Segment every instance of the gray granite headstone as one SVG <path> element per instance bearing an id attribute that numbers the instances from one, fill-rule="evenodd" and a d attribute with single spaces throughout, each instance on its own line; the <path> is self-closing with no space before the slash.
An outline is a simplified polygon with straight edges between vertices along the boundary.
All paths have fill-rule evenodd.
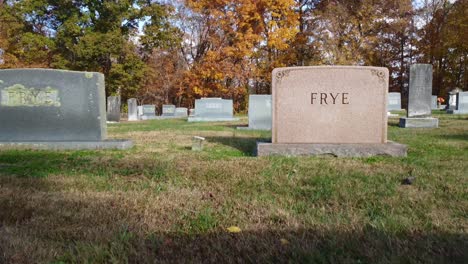
<path id="1" fill-rule="evenodd" d="M 191 122 L 216 121 L 235 121 L 239 119 L 233 117 L 233 101 L 219 98 L 203 98 L 195 101 L 195 114 L 193 117 L 189 117 L 188 121 Z"/>
<path id="2" fill-rule="evenodd" d="M 271 130 L 272 122 L 272 99 L 271 95 L 249 95 L 248 118 L 249 123 L 248 127 L 238 127 L 238 129 L 243 129 L 264 130 Z"/>
<path id="3" fill-rule="evenodd" d="M 141 117 L 143 114 L 143 108 L 141 105 L 137 107 L 138 113 L 138 118 L 141 119 Z"/>
<path id="4" fill-rule="evenodd" d="M 143 120 L 156 119 L 155 109 L 155 105 L 142 105 L 142 110 L 141 119 Z"/>
<path id="5" fill-rule="evenodd" d="M 437 110 L 438 108 L 437 96 L 434 96 L 434 94 L 431 98 L 431 110 Z"/>
<path id="6" fill-rule="evenodd" d="M 138 110 L 137 101 L 135 98 L 131 98 L 127 100 L 128 110 L 128 121 L 138 121 Z"/>
<path id="7" fill-rule="evenodd" d="M 389 93 L 388 94 L 388 100 L 387 111 L 398 111 L 402 110 L 401 105 L 401 94 L 397 92 L 391 92 Z"/>
<path id="8" fill-rule="evenodd" d="M 174 105 L 163 105 L 162 110 L 162 116 L 175 116 L 175 114 L 176 106 Z"/>
<path id="9" fill-rule="evenodd" d="M 457 108 L 454 112 L 454 113 L 459 114 L 468 114 L 468 92 L 459 92 L 457 95 Z"/>
<path id="10" fill-rule="evenodd" d="M 107 99 L 107 121 L 112 122 L 120 122 L 120 115 L 121 103 L 120 96 L 109 96 Z"/>
<path id="11" fill-rule="evenodd" d="M 410 82 L 409 87 L 408 110 L 408 117 L 427 117 L 431 116 L 431 107 L 432 85 L 432 65 L 428 64 L 415 64 L 410 66 Z"/>
<path id="12" fill-rule="evenodd" d="M 0 71 L 0 147 L 13 147 L 67 149 L 83 149 L 118 148 L 131 146 L 131 141 L 106 141 L 106 110 L 104 76 L 100 73 L 42 69 L 10 69 Z"/>
<path id="13" fill-rule="evenodd" d="M 177 107 L 179 108 L 176 108 L 175 112 L 175 116 L 180 117 L 187 117 L 188 115 L 188 108 L 181 107 Z"/>
<path id="14" fill-rule="evenodd" d="M 434 127 L 438 127 L 438 119 L 434 118 L 431 118 L 432 94 L 432 65 L 428 64 L 414 64 L 410 66 L 410 75 L 409 90 L 408 105 L 407 118 L 400 118 L 400 127 L 426 127 L 430 128 Z"/>

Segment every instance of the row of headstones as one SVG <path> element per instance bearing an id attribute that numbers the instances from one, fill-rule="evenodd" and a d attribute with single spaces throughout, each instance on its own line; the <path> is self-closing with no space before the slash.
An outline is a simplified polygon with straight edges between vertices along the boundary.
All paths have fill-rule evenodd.
<path id="1" fill-rule="evenodd" d="M 174 105 L 163 105 L 161 117 L 156 115 L 156 105 L 144 105 L 138 106 L 136 98 L 132 98 L 127 100 L 128 106 L 128 121 L 135 121 L 144 120 L 172 118 L 182 118 L 188 116 L 188 109 L 183 107 L 177 107 Z M 109 96 L 107 99 L 107 121 L 112 122 L 120 122 L 121 102 L 120 96 Z"/>
<path id="2" fill-rule="evenodd" d="M 437 96 L 431 95 L 431 110 L 447 109 L 447 113 L 454 114 L 464 114 L 468 113 L 468 92 L 464 92 L 457 90 L 455 90 L 449 93 L 449 99 L 448 106 L 444 105 L 439 105 Z M 388 100 L 387 111 L 399 111 L 403 110 L 401 106 L 401 94 L 397 92 L 390 92 L 388 95 Z"/>
<path id="3" fill-rule="evenodd" d="M 267 122 L 271 119 L 272 135 L 272 143 L 257 143 L 257 155 L 289 155 L 330 154 L 338 156 L 360 156 L 383 155 L 402 156 L 406 155 L 406 146 L 387 141 L 387 108 L 389 75 L 388 69 L 379 67 L 337 66 L 322 67 L 313 65 L 312 67 L 295 67 L 275 69 L 272 74 L 272 97 L 252 96 L 249 106 L 249 126 L 255 119 L 255 115 L 263 116 Z M 73 147 L 77 144 L 86 147 L 101 148 L 102 141 L 106 138 L 106 120 L 104 82 L 104 75 L 97 73 L 90 73 L 49 70 L 1 70 L 0 78 L 0 141 L 15 142 L 22 146 L 28 141 L 33 141 L 32 145 L 37 146 L 39 140 L 51 144 L 64 144 L 68 147 Z M 438 119 L 431 116 L 432 65 L 418 64 L 410 66 L 410 79 L 407 117 L 400 119 L 400 127 L 438 127 Z M 224 100 L 220 98 L 204 98 L 196 101 L 195 115 L 188 119 L 194 121 L 215 121 L 234 120 L 232 100 Z M 109 142 L 109 147 L 121 148 L 130 146 L 132 142 Z M 261 101 L 260 105 L 256 103 L 256 97 Z"/>

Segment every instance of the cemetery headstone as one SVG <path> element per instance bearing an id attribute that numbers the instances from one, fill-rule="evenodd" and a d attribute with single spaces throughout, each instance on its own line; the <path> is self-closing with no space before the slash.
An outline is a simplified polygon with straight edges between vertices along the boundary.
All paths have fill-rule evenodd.
<path id="1" fill-rule="evenodd" d="M 267 130 L 271 130 L 272 114 L 271 116 L 272 110 L 272 99 L 271 95 L 249 95 L 248 118 L 248 127 L 238 127 L 238 129 Z"/>
<path id="2" fill-rule="evenodd" d="M 107 140 L 106 109 L 104 78 L 103 74 L 91 72 L 81 72 L 45 69 L 9 69 L 0 71 L 0 148 L 62 149 L 102 149 L 113 148 L 122 149 L 132 147 L 132 142 L 128 140 Z"/>
<path id="3" fill-rule="evenodd" d="M 142 121 L 143 120 L 147 120 L 156 119 L 156 110 L 155 112 L 156 106 L 154 105 L 142 105 L 141 110 L 142 108 L 142 113 L 140 117 Z"/>
<path id="4" fill-rule="evenodd" d="M 175 116 L 178 117 L 187 117 L 188 115 L 188 109 L 183 107 L 179 107 L 177 108 L 176 108 L 175 112 Z"/>
<path id="5" fill-rule="evenodd" d="M 162 110 L 162 116 L 164 117 L 168 116 L 166 117 L 171 117 L 175 116 L 175 114 L 176 106 L 174 105 L 163 105 Z"/>
<path id="6" fill-rule="evenodd" d="M 438 119 L 431 117 L 432 79 L 432 65 L 428 64 L 414 64 L 410 66 L 410 78 L 409 89 L 408 106 L 407 117 L 403 118 L 400 118 L 400 127 L 405 128 L 434 128 L 438 127 Z"/>
<path id="7" fill-rule="evenodd" d="M 437 110 L 438 108 L 437 96 L 433 96 L 435 95 L 431 96 L 431 110 Z"/>
<path id="8" fill-rule="evenodd" d="M 192 151 L 202 151 L 203 149 L 203 144 L 206 138 L 198 136 L 194 136 L 192 139 Z"/>
<path id="9" fill-rule="evenodd" d="M 463 90 L 457 88 L 452 90 L 448 93 L 448 102 L 446 112 L 450 114 L 453 114 L 456 109 L 457 111 L 457 94 Z"/>
<path id="10" fill-rule="evenodd" d="M 137 101 L 135 98 L 131 98 L 127 100 L 128 110 L 128 121 L 137 121 L 139 120 L 138 115 L 138 110 Z"/>
<path id="11" fill-rule="evenodd" d="M 219 98 L 203 98 L 195 100 L 195 115 L 188 118 L 188 122 L 205 122 L 228 121 L 235 121 L 239 119 L 233 117 L 233 101 Z"/>
<path id="12" fill-rule="evenodd" d="M 397 92 L 390 92 L 392 93 L 388 93 L 388 108 L 387 106 L 388 111 L 400 111 L 402 110 L 401 105 L 401 94 Z"/>
<path id="13" fill-rule="evenodd" d="M 455 114 L 468 114 L 468 92 L 460 92 L 458 93 L 457 94 L 457 107 L 454 111 Z"/>
<path id="14" fill-rule="evenodd" d="M 272 91 L 272 143 L 257 142 L 257 156 L 276 155 L 310 155 L 359 156 L 363 157 L 376 155 L 405 156 L 407 149 L 405 145 L 387 141 L 387 110 L 388 72 L 387 68 L 348 66 L 314 66 L 310 67 L 300 67 L 280 68 L 273 70 Z"/>
<path id="15" fill-rule="evenodd" d="M 107 99 L 107 121 L 110 122 L 120 122 L 120 117 L 121 101 L 120 96 L 109 96 Z"/>

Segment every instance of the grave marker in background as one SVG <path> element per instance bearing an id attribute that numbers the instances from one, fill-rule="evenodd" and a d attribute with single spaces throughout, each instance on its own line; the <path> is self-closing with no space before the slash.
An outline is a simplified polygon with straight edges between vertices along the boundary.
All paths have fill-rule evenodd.
<path id="1" fill-rule="evenodd" d="M 188 122 L 205 122 L 228 121 L 236 121 L 239 119 L 233 117 L 233 101 L 219 98 L 204 98 L 195 100 L 195 115 L 188 118 Z"/>
<path id="2" fill-rule="evenodd" d="M 156 106 L 154 105 L 142 105 L 141 108 L 142 109 L 141 120 L 147 120 L 156 119 L 156 110 L 155 112 Z"/>
<path id="3" fill-rule="evenodd" d="M 174 105 L 163 105 L 162 110 L 162 116 L 165 117 L 171 117 L 175 116 L 175 114 L 176 106 Z"/>
<path id="4" fill-rule="evenodd" d="M 410 79 L 409 88 L 408 109 L 406 118 L 400 118 L 400 127 L 407 128 L 434 128 L 438 127 L 438 118 L 431 118 L 432 78 L 432 65 L 428 64 L 414 64 L 410 66 Z"/>
<path id="5" fill-rule="evenodd" d="M 128 121 L 137 121 L 139 120 L 138 115 L 138 110 L 137 101 L 135 98 L 131 98 L 127 100 L 128 110 Z"/>
<path id="6" fill-rule="evenodd" d="M 120 96 L 109 96 L 107 99 L 107 121 L 112 122 L 120 122 L 120 118 L 121 102 Z"/>
<path id="7" fill-rule="evenodd" d="M 249 95 L 248 118 L 249 123 L 248 127 L 238 127 L 238 129 L 257 130 L 271 130 L 272 118 L 272 99 L 271 95 Z"/>
<path id="8" fill-rule="evenodd" d="M 390 92 L 392 93 L 388 93 L 388 108 L 387 106 L 388 111 L 400 111 L 402 110 L 401 105 L 401 94 L 397 92 Z"/>

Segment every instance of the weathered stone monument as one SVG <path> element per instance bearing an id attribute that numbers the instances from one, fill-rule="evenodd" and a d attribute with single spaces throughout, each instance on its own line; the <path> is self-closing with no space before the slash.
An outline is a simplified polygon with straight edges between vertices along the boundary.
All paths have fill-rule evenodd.
<path id="1" fill-rule="evenodd" d="M 272 99 L 271 95 L 249 95 L 248 118 L 248 127 L 238 127 L 238 129 L 257 130 L 271 130 L 272 116 Z"/>
<path id="2" fill-rule="evenodd" d="M 447 113 L 453 113 L 454 110 L 456 110 L 457 104 L 457 94 L 462 91 L 461 90 L 457 88 L 448 92 L 448 98 L 447 109 Z"/>
<path id="3" fill-rule="evenodd" d="M 142 105 L 141 108 L 142 109 L 140 119 L 143 120 L 148 120 L 155 119 L 157 118 L 155 112 L 156 114 L 156 106 L 154 105 Z"/>
<path id="4" fill-rule="evenodd" d="M 162 116 L 165 117 L 171 117 L 175 116 L 175 114 L 176 106 L 174 105 L 163 105 L 162 110 Z"/>
<path id="5" fill-rule="evenodd" d="M 401 94 L 397 92 L 391 92 L 389 93 L 388 94 L 388 102 L 387 111 L 400 111 L 402 110 L 401 105 Z"/>
<path id="6" fill-rule="evenodd" d="M 175 116 L 178 117 L 188 117 L 188 108 L 181 107 L 177 107 L 179 108 L 176 108 L 175 112 Z"/>
<path id="7" fill-rule="evenodd" d="M 432 95 L 431 98 L 431 110 L 438 110 L 438 105 L 437 96 Z"/>
<path id="8" fill-rule="evenodd" d="M 454 114 L 468 114 L 468 92 L 461 92 L 457 93 L 457 106 L 455 111 L 454 109 Z"/>
<path id="9" fill-rule="evenodd" d="M 233 101 L 219 98 L 203 98 L 195 100 L 195 115 L 188 118 L 188 122 L 205 122 L 228 121 L 236 121 L 239 119 L 233 117 Z"/>
<path id="10" fill-rule="evenodd" d="M 120 122 L 121 99 L 120 97 L 121 96 L 109 96 L 107 99 L 107 121 L 110 122 Z"/>
<path id="11" fill-rule="evenodd" d="M 371 67 L 343 66 L 326 67 L 316 66 L 312 67 L 300 67 L 280 68 L 273 70 L 272 91 L 272 143 L 257 143 L 257 156 L 278 155 L 331 155 L 340 157 L 384 155 L 395 156 L 405 156 L 407 149 L 405 145 L 387 141 L 387 110 L 388 72 L 387 68 Z"/>
<path id="12" fill-rule="evenodd" d="M 8 70 L 0 70 L 0 148 L 65 149 L 104 149 L 111 148 L 122 149 L 132 147 L 132 142 L 128 140 L 106 140 L 107 132 L 104 75 L 99 73 L 87 72 L 79 72 L 44 69 L 10 69 Z"/>
<path id="13" fill-rule="evenodd" d="M 138 115 L 138 110 L 137 101 L 135 98 L 131 98 L 127 100 L 128 112 L 128 121 L 137 121 L 139 120 Z"/>
<path id="14" fill-rule="evenodd" d="M 409 91 L 408 104 L 407 117 L 403 118 L 400 118 L 400 127 L 407 128 L 434 128 L 438 127 L 438 119 L 431 117 L 432 77 L 432 65 L 428 64 L 414 64 L 410 66 L 410 76 Z"/>

